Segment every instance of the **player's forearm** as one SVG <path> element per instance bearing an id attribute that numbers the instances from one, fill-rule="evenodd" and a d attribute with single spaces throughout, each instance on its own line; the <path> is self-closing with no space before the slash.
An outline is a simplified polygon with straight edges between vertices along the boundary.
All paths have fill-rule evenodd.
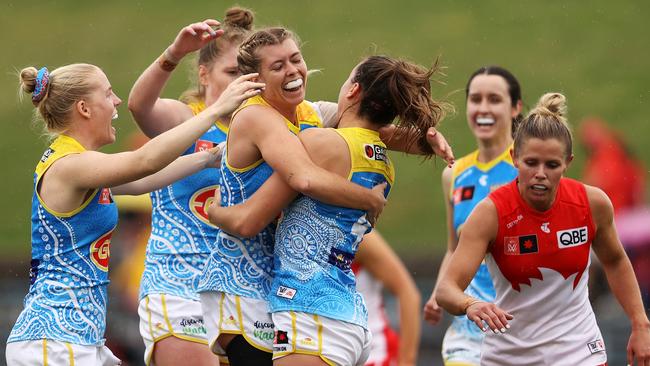
<path id="1" fill-rule="evenodd" d="M 410 364 L 416 365 L 417 360 L 421 329 L 420 322 L 421 297 L 416 288 L 410 289 L 398 298 L 399 302 L 400 320 L 400 336 L 399 359 L 399 363 L 407 365 Z"/>
<path id="2" fill-rule="evenodd" d="M 642 328 L 646 329 L 650 328 L 650 323 L 646 315 L 641 297 L 639 287 L 631 264 L 626 256 L 620 256 L 622 257 L 613 263 L 603 263 L 603 267 L 605 271 L 612 292 L 617 299 L 626 314 L 630 320 L 633 328 Z"/>

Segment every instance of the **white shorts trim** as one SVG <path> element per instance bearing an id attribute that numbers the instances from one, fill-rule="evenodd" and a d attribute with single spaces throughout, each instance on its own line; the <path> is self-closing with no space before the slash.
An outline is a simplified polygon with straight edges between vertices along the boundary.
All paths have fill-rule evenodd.
<path id="1" fill-rule="evenodd" d="M 451 325 L 446 332 L 443 339 L 441 352 L 444 363 L 447 366 L 480 366 L 481 350 L 482 342 L 471 339 L 466 333 L 460 332 Z"/>
<path id="2" fill-rule="evenodd" d="M 6 360 L 8 366 L 31 366 L 35 365 L 62 366 L 79 366 L 88 365 L 111 366 L 121 365 L 121 361 L 105 346 L 81 345 L 66 342 L 44 339 L 36 340 L 13 342 L 8 343 L 6 347 Z"/>
<path id="3" fill-rule="evenodd" d="M 358 325 L 317 315 L 300 312 L 284 311 L 272 313 L 272 317 L 276 330 L 276 335 L 273 346 L 273 360 L 277 359 L 293 353 L 318 356 L 329 365 L 364 365 L 369 356 L 371 348 L 371 335 L 369 331 Z"/>
<path id="4" fill-rule="evenodd" d="M 274 326 L 268 308 L 268 302 L 263 300 L 248 298 L 221 292 L 201 292 L 200 296 L 204 319 L 206 324 L 208 343 L 212 352 L 218 355 L 225 355 L 225 351 L 219 346 L 217 339 L 220 334 L 229 334 L 242 335 L 250 345 L 265 352 L 272 353 L 274 330 Z"/>
<path id="5" fill-rule="evenodd" d="M 201 302 L 167 294 L 149 294 L 139 301 L 138 313 L 140 318 L 139 329 L 145 345 L 144 361 L 146 365 L 150 365 L 155 344 L 159 341 L 172 336 L 183 340 L 207 345 L 207 333 L 202 314 Z"/>

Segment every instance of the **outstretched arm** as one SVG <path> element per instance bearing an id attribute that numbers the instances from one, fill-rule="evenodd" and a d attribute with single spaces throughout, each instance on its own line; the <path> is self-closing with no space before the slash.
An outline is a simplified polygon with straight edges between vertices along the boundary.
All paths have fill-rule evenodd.
<path id="1" fill-rule="evenodd" d="M 191 24 L 181 29 L 173 43 L 143 72 L 132 87 L 128 100 L 128 107 L 141 130 L 150 138 L 168 130 L 192 117 L 192 111 L 187 105 L 177 100 L 172 99 L 160 98 L 161 93 L 170 76 L 173 69 L 166 68 L 161 64 L 167 61 L 167 65 L 178 64 L 187 54 L 197 50 L 220 36 L 224 32 L 220 30 L 214 31 L 213 27 L 219 26 L 219 21 L 208 19 L 204 21 Z"/>
<path id="2" fill-rule="evenodd" d="M 614 222 L 613 207 L 610 200 L 602 190 L 590 186 L 586 186 L 593 219 L 596 225 L 596 232 L 592 246 L 603 267 L 613 294 L 622 306 L 632 325 L 632 329 L 627 348 L 628 365 L 633 365 L 635 358 L 638 365 L 647 365 L 650 361 L 650 323 L 646 315 L 637 281 L 631 264 L 618 237 Z"/>
<path id="3" fill-rule="evenodd" d="M 420 315 L 421 297 L 413 279 L 400 259 L 375 229 L 371 232 L 365 235 L 357 253 L 355 259 L 359 263 L 378 280 L 397 298 L 399 306 L 400 330 L 400 341 L 398 366 L 416 365 L 420 338 Z"/>
<path id="4" fill-rule="evenodd" d="M 218 168 L 220 165 L 220 161 L 222 154 L 223 143 L 216 147 L 208 150 L 179 157 L 163 169 L 153 174 L 135 181 L 111 188 L 112 193 L 119 195 L 138 195 L 160 189 L 188 176 L 206 168 L 213 167 Z"/>
<path id="5" fill-rule="evenodd" d="M 489 243 L 493 241 L 496 237 L 498 226 L 497 212 L 493 202 L 488 198 L 480 202 L 474 209 L 465 224 L 456 249 L 438 285 L 436 296 L 437 302 L 450 313 L 456 315 L 466 314 L 468 318 L 485 332 L 488 328 L 495 332 L 504 332 L 509 327 L 508 322 L 512 316 L 492 303 L 484 302 L 467 295 L 463 292 L 469 284 L 476 272 L 487 251 Z M 487 327 L 482 323 L 486 322 Z"/>

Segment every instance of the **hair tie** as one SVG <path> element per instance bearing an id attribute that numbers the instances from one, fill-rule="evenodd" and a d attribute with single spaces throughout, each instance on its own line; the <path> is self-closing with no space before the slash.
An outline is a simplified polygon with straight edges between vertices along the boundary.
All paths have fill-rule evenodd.
<path id="1" fill-rule="evenodd" d="M 40 102 L 46 94 L 49 81 L 49 73 L 47 67 L 42 67 L 38 71 L 35 82 L 35 87 L 34 91 L 32 95 L 32 100 L 34 104 Z"/>

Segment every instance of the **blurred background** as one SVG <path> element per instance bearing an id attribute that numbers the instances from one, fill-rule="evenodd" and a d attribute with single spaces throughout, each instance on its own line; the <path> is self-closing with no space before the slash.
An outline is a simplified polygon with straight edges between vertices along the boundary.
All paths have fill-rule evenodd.
<path id="1" fill-rule="evenodd" d="M 512 71 L 520 81 L 527 111 L 545 91 L 560 91 L 568 97 L 569 117 L 576 136 L 576 157 L 568 175 L 603 187 L 612 198 L 622 196 L 616 208 L 622 238 L 632 259 L 647 301 L 650 281 L 649 216 L 645 203 L 647 165 L 650 161 L 648 110 L 650 106 L 650 28 L 647 24 L 650 2 L 629 0 L 577 2 L 549 1 L 512 1 L 404 0 L 397 2 L 379 0 L 323 1 L 239 1 L 256 12 L 256 26 L 286 25 L 301 37 L 304 56 L 310 69 L 323 69 L 309 80 L 308 100 L 335 100 L 341 84 L 364 55 L 383 53 L 430 65 L 437 56 L 445 67 L 446 76 L 434 88 L 434 95 L 454 103 L 457 112 L 446 119 L 440 128 L 453 146 L 457 158 L 474 150 L 475 142 L 466 125 L 464 88 L 469 74 L 482 65 L 498 64 Z M 221 19 L 225 9 L 236 3 L 196 0 L 183 3 L 169 0 L 147 1 L 24 1 L 4 0 L 0 6 L 0 119 L 4 124 L 0 139 L 0 269 L 0 355 L 3 362 L 6 337 L 21 308 L 22 300 L 27 291 L 30 256 L 29 225 L 33 168 L 48 143 L 40 124 L 31 123 L 33 108 L 28 98 L 19 102 L 17 71 L 26 66 L 53 68 L 75 62 L 90 62 L 103 68 L 117 95 L 124 99 L 117 122 L 118 142 L 104 151 L 117 151 L 129 148 L 129 136 L 136 128 L 125 104 L 130 88 L 140 73 L 170 44 L 182 26 L 207 18 Z M 439 178 L 445 163 L 392 154 L 398 168 L 390 202 L 377 226 L 403 259 L 420 286 L 424 301 L 429 297 L 445 246 L 444 209 Z M 142 251 L 142 230 L 150 221 L 139 205 L 123 204 L 123 219 L 112 242 L 111 275 L 108 342 L 131 365 L 141 365 L 142 344 L 139 336 L 133 298 L 141 263 L 133 262 L 133 252 Z M 592 298 L 607 345 L 611 364 L 624 363 L 628 326 L 619 307 L 612 302 L 602 275 L 593 274 Z M 447 325 L 423 326 L 420 365 L 440 365 L 439 344 Z M 163 96 L 177 98 L 187 87 L 194 65 L 189 58 L 177 69 Z M 387 303 L 390 311 L 393 302 L 388 296 Z"/>

